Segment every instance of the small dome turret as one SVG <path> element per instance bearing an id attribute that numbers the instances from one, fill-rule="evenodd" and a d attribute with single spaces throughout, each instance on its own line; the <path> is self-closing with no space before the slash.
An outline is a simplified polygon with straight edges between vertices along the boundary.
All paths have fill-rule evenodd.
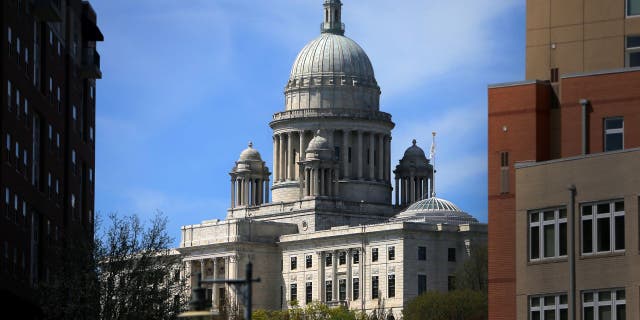
<path id="1" fill-rule="evenodd" d="M 238 161 L 262 161 L 260 154 L 257 150 L 253 148 L 253 143 L 249 141 L 248 147 L 241 152 Z"/>
<path id="2" fill-rule="evenodd" d="M 407 159 L 411 158 L 414 159 L 416 158 L 420 160 L 425 159 L 426 161 L 426 157 L 425 153 L 422 148 L 418 147 L 416 139 L 413 139 L 412 142 L 412 146 L 411 146 L 405 151 L 404 156 L 403 158 Z"/>

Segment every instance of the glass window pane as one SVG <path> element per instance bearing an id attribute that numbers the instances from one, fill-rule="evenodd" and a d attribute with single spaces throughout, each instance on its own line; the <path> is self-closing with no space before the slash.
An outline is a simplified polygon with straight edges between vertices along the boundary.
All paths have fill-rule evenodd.
<path id="1" fill-rule="evenodd" d="M 547 296 L 545 297 L 544 298 L 544 305 L 547 306 L 554 306 L 555 304 L 555 296 Z"/>
<path id="2" fill-rule="evenodd" d="M 605 135 L 605 151 L 609 151 L 622 150 L 623 148 L 623 134 L 621 133 L 611 133 Z"/>
<path id="3" fill-rule="evenodd" d="M 597 213 L 600 214 L 609 213 L 610 211 L 610 204 L 608 203 L 597 204 Z"/>
<path id="4" fill-rule="evenodd" d="M 531 214 L 531 222 L 538 222 L 539 220 L 539 214 L 538 212 L 534 212 L 532 213 Z"/>
<path id="5" fill-rule="evenodd" d="M 618 250 L 624 250 L 625 248 L 625 231 L 624 216 L 616 216 L 615 219 L 615 249 Z"/>
<path id="6" fill-rule="evenodd" d="M 592 207 L 591 205 L 587 205 L 582 207 L 582 216 L 587 216 L 592 215 Z"/>
<path id="7" fill-rule="evenodd" d="M 640 0 L 627 0 L 627 15 L 640 15 Z"/>
<path id="8" fill-rule="evenodd" d="M 630 52 L 628 55 L 628 67 L 636 67 L 640 66 L 640 51 L 636 52 Z"/>
<path id="9" fill-rule="evenodd" d="M 584 313 L 584 320 L 594 320 L 594 314 L 593 307 L 584 307 L 583 311 Z"/>
<path id="10" fill-rule="evenodd" d="M 615 202 L 615 212 L 623 212 L 624 210 L 624 201 L 619 201 Z"/>
<path id="11" fill-rule="evenodd" d="M 586 220 L 582 222 L 582 252 L 585 253 L 589 253 L 593 252 L 592 243 L 592 220 Z"/>
<path id="12" fill-rule="evenodd" d="M 531 253 L 531 259 L 537 259 L 540 257 L 539 252 L 539 227 L 536 226 L 531 228 L 531 239 L 530 244 L 531 242 L 531 249 L 530 247 Z"/>
<path id="13" fill-rule="evenodd" d="M 611 247 L 610 246 L 610 218 L 601 218 L 597 220 L 597 249 L 599 252 L 604 251 L 610 251 Z"/>
<path id="14" fill-rule="evenodd" d="M 621 118 L 612 118 L 610 119 L 605 119 L 605 129 L 619 129 L 623 128 L 623 119 Z"/>
<path id="15" fill-rule="evenodd" d="M 592 302 L 593 300 L 593 293 L 591 292 L 587 292 L 589 293 L 584 293 L 583 298 L 583 302 Z"/>
<path id="16" fill-rule="evenodd" d="M 565 209 L 560 209 L 559 212 L 559 219 L 562 219 L 567 217 L 567 210 Z"/>
<path id="17" fill-rule="evenodd" d="M 640 36 L 627 36 L 627 48 L 635 48 L 640 47 Z M 637 1 L 639 0 L 635 0 Z"/>
<path id="18" fill-rule="evenodd" d="M 564 295 L 560 295 L 560 304 L 563 305 L 567 304 L 568 298 L 566 294 L 562 294 Z"/>
<path id="19" fill-rule="evenodd" d="M 545 310 L 544 313 L 544 319 L 555 319 L 555 310 Z"/>
<path id="20" fill-rule="evenodd" d="M 540 302 L 538 297 L 533 297 L 535 298 L 531 298 L 531 305 L 532 307 L 536 307 L 540 306 Z"/>
<path id="21" fill-rule="evenodd" d="M 568 320 L 568 310 L 566 309 L 561 309 L 559 312 L 559 319 L 562 320 Z"/>
<path id="22" fill-rule="evenodd" d="M 598 320 L 612 320 L 611 307 L 612 306 L 600 306 L 598 309 Z"/>
<path id="23" fill-rule="evenodd" d="M 560 223 L 559 226 L 559 256 L 563 256 L 567 254 L 567 223 Z"/>
<path id="24" fill-rule="evenodd" d="M 555 215 L 554 211 L 545 211 L 544 214 L 544 220 L 547 221 L 553 220 L 555 219 Z"/>
<path id="25" fill-rule="evenodd" d="M 616 320 L 626 320 L 626 306 L 624 305 L 617 305 L 616 308 Z"/>
<path id="26" fill-rule="evenodd" d="M 617 290 L 616 293 L 616 300 L 625 300 L 625 291 L 624 289 L 622 290 Z"/>
<path id="27" fill-rule="evenodd" d="M 540 311 L 532 311 L 531 314 L 531 319 L 534 320 L 538 320 L 542 319 L 540 317 Z"/>
<path id="28" fill-rule="evenodd" d="M 608 291 L 598 292 L 598 300 L 602 302 L 603 301 L 611 301 L 611 292 Z"/>
<path id="29" fill-rule="evenodd" d="M 545 225 L 543 231 L 543 239 L 544 253 L 544 257 L 551 257 L 555 256 L 555 225 Z"/>

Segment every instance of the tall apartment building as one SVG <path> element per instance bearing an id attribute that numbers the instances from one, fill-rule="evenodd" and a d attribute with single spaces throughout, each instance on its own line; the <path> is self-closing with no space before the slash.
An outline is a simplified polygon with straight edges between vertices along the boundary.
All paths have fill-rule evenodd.
<path id="1" fill-rule="evenodd" d="M 101 78 L 100 57 L 96 50 L 96 42 L 104 39 L 96 24 L 96 14 L 88 2 L 79 0 L 3 0 L 0 5 L 1 15 L 0 85 L 2 98 L 0 130 L 2 137 L 0 172 L 0 187 L 2 193 L 0 227 L 0 293 L 4 304 L 25 313 L 29 319 L 31 312 L 37 313 L 36 290 L 53 277 L 55 255 L 70 244 L 92 241 L 94 228 L 95 134 L 95 119 L 96 79 Z"/>
<path id="2" fill-rule="evenodd" d="M 489 319 L 638 319 L 640 315 L 640 276 L 639 235 L 640 177 L 637 173 L 640 157 L 640 0 L 527 0 L 526 81 L 492 85 L 488 89 L 489 119 L 488 187 L 489 199 Z"/>

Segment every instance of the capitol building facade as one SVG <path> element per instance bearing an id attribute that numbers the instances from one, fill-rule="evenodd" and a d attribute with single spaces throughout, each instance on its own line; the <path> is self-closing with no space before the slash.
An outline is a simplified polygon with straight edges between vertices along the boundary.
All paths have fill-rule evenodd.
<path id="1" fill-rule="evenodd" d="M 324 0 L 321 35 L 307 44 L 298 54 L 285 87 L 285 110 L 274 114 L 269 124 L 273 131 L 273 173 L 251 143 L 241 154 L 230 172 L 230 203 L 225 220 L 210 220 L 182 227 L 179 251 L 188 275 L 202 274 L 203 279 L 243 279 L 246 263 L 252 262 L 255 276 L 262 281 L 253 285 L 253 309 L 285 309 L 317 302 L 370 312 L 375 309 L 384 308 L 398 314 L 409 301 L 425 291 L 451 289 L 454 273 L 475 247 L 485 245 L 487 227 L 449 201 L 435 197 L 434 170 L 430 161 L 414 140 L 392 172 L 391 131 L 394 127 L 390 114 L 380 111 L 380 92 L 369 57 L 358 44 L 344 35 L 344 25 L 341 21 L 341 1 Z M 220 284 L 208 284 L 207 296 L 214 310 L 231 301 L 241 303 L 236 287 Z M 190 285 L 197 285 L 196 277 L 191 277 Z"/>

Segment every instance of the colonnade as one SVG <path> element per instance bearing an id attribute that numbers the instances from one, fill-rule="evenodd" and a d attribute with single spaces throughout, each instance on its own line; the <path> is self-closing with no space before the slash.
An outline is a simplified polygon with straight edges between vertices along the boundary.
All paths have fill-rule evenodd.
<path id="1" fill-rule="evenodd" d="M 360 130 L 342 130 L 324 129 L 329 145 L 333 147 L 334 156 L 340 163 L 339 179 L 350 180 L 390 181 L 391 151 L 390 145 L 391 139 L 390 134 Z M 313 136 L 313 130 L 300 130 L 277 133 L 273 136 L 273 169 L 274 183 L 298 180 L 299 171 L 297 162 L 303 160 L 305 152 L 309 142 Z"/>
<path id="2" fill-rule="evenodd" d="M 402 206 L 406 206 L 419 200 L 431 197 L 431 193 L 433 192 L 433 179 L 426 176 L 405 176 L 397 177 L 396 175 L 395 182 L 395 192 L 396 204 Z"/>
<path id="3" fill-rule="evenodd" d="M 224 256 L 222 257 L 217 257 L 203 258 L 195 260 L 191 260 L 185 261 L 185 270 L 190 277 L 190 285 L 192 288 L 198 285 L 197 273 L 200 273 L 203 280 L 224 279 L 228 279 L 236 277 L 233 273 L 235 263 L 237 259 L 233 256 Z M 201 284 L 207 289 L 206 298 L 211 300 L 211 307 L 214 309 L 218 309 L 224 304 L 227 299 L 228 290 L 225 284 L 206 284 Z"/>
<path id="4" fill-rule="evenodd" d="M 338 195 L 339 191 L 337 173 L 333 168 L 321 168 L 312 167 L 310 168 L 305 168 L 304 177 L 304 187 L 301 186 L 305 196 L 325 196 L 334 197 Z"/>
<path id="5" fill-rule="evenodd" d="M 231 181 L 231 209 L 240 206 L 250 206 L 259 205 L 269 202 L 269 178 L 265 179 L 260 177 L 250 176 L 232 176 Z"/>
<path id="6" fill-rule="evenodd" d="M 325 303 L 343 301 L 353 301 L 353 279 L 358 277 L 359 291 L 359 299 L 363 304 L 366 296 L 365 292 L 364 269 L 365 261 L 365 251 L 361 248 L 354 248 L 343 250 L 321 251 L 316 252 L 318 279 L 316 291 L 317 296 L 317 300 Z M 345 280 L 346 284 L 346 296 L 344 300 L 340 298 L 339 280 Z M 339 266 L 339 256 L 342 251 L 346 254 L 346 267 Z M 359 254 L 358 270 L 354 273 L 353 266 L 353 255 Z M 327 300 L 327 282 L 331 280 L 331 300 Z M 329 267 L 325 264 L 330 254 L 331 263 L 331 274 L 326 274 Z M 344 273 L 342 268 L 347 268 Z"/>

